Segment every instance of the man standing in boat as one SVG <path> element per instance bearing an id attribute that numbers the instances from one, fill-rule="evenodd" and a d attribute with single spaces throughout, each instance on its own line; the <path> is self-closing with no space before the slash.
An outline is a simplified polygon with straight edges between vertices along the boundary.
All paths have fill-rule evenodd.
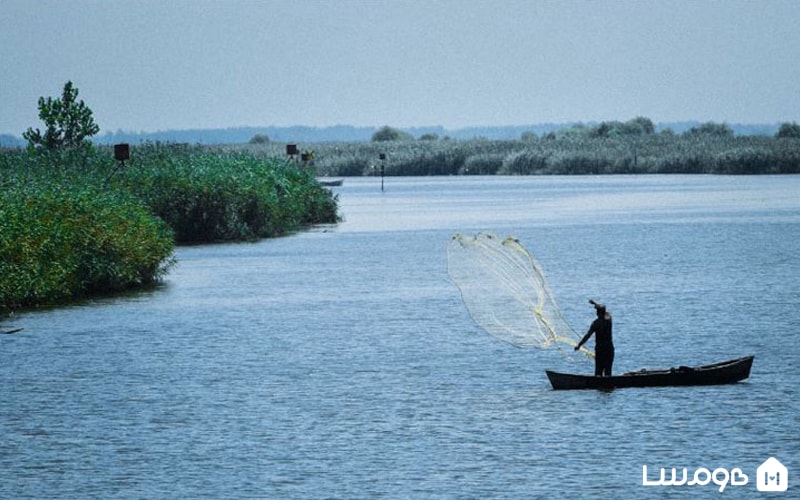
<path id="1" fill-rule="evenodd" d="M 575 347 L 576 351 L 580 349 L 582 345 L 588 341 L 592 334 L 595 334 L 595 376 L 611 376 L 614 357 L 614 349 L 612 337 L 612 319 L 610 314 L 606 309 L 605 305 L 596 302 L 590 299 L 589 301 L 596 309 L 597 317 L 592 323 L 588 331 Z"/>

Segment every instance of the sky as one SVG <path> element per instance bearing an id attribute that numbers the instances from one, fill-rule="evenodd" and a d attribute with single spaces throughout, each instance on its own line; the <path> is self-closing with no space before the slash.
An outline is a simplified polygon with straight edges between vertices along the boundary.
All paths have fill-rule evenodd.
<path id="1" fill-rule="evenodd" d="M 657 123 L 693 120 L 735 123 L 778 123 L 800 119 L 800 1 L 788 0 L 645 0 L 633 1 L 427 0 L 0 0 L 0 132 L 20 136 L 29 126 L 41 127 L 36 104 L 40 96 L 59 96 L 67 80 L 73 81 L 103 132 L 145 132 L 176 129 L 252 126 L 443 126 L 447 128 L 622 120 L 644 115 Z"/>

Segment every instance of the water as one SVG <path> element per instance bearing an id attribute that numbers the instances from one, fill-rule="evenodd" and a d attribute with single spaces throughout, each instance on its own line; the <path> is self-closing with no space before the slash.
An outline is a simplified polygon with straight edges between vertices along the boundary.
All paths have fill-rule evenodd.
<path id="1" fill-rule="evenodd" d="M 749 485 L 725 488 L 725 497 L 755 498 L 755 467 L 773 455 L 789 468 L 794 495 L 800 470 L 800 418 L 797 327 L 800 323 L 800 177 L 629 176 L 625 177 L 465 178 L 387 178 L 385 194 L 376 178 L 347 179 L 338 191 L 345 222 L 284 238 L 253 243 L 179 248 L 179 263 L 163 286 L 151 291 L 52 310 L 20 313 L 3 325 L 25 327 L 21 333 L 0 336 L 0 498 L 475 498 L 626 497 L 678 498 L 719 495 L 717 486 L 642 486 L 642 465 L 658 480 L 658 468 L 740 468 L 750 477 Z M 554 393 L 545 378 L 544 368 L 591 372 L 592 366 L 551 351 L 519 350 L 487 336 L 472 323 L 446 273 L 446 245 L 452 233 L 483 230 L 515 235 L 538 257 L 568 320 L 580 331 L 593 319 L 588 297 L 604 301 L 615 316 L 616 371 L 712 362 L 754 353 L 752 378 L 735 386 Z"/>

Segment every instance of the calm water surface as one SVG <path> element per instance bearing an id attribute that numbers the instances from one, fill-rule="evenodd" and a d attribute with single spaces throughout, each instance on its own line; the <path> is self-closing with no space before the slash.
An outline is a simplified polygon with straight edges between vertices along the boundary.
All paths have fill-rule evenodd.
<path id="1" fill-rule="evenodd" d="M 344 222 L 288 237 L 248 244 L 183 247 L 176 252 L 179 263 L 161 288 L 148 292 L 49 311 L 19 313 L 3 326 L 25 327 L 19 334 L 0 336 L 0 498 L 616 498 L 757 497 L 755 469 L 771 455 L 781 460 L 791 473 L 789 497 L 797 495 L 800 473 L 800 372 L 800 306 L 800 177 L 631 176 L 627 177 L 460 178 L 387 179 L 385 194 L 376 178 L 346 179 L 339 192 Z M 580 331 L 593 319 L 588 297 L 606 302 L 615 316 L 616 371 L 712 362 L 753 353 L 756 357 L 751 379 L 739 385 L 705 388 L 553 392 L 543 369 L 592 372 L 592 364 L 551 351 L 517 349 L 489 337 L 472 323 L 447 275 L 445 249 L 452 233 L 483 231 L 515 235 L 537 256 L 569 321 Z M 642 486 L 642 465 L 658 480 L 658 467 L 743 469 L 750 483 L 718 492 L 718 486 Z"/>

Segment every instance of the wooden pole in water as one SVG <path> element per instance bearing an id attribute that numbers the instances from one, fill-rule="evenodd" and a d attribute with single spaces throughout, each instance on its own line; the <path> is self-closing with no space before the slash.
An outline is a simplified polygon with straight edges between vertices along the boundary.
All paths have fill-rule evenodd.
<path id="1" fill-rule="evenodd" d="M 379 158 L 381 162 L 381 191 L 384 192 L 384 176 L 385 168 L 386 154 L 384 153 L 380 153 Z"/>

